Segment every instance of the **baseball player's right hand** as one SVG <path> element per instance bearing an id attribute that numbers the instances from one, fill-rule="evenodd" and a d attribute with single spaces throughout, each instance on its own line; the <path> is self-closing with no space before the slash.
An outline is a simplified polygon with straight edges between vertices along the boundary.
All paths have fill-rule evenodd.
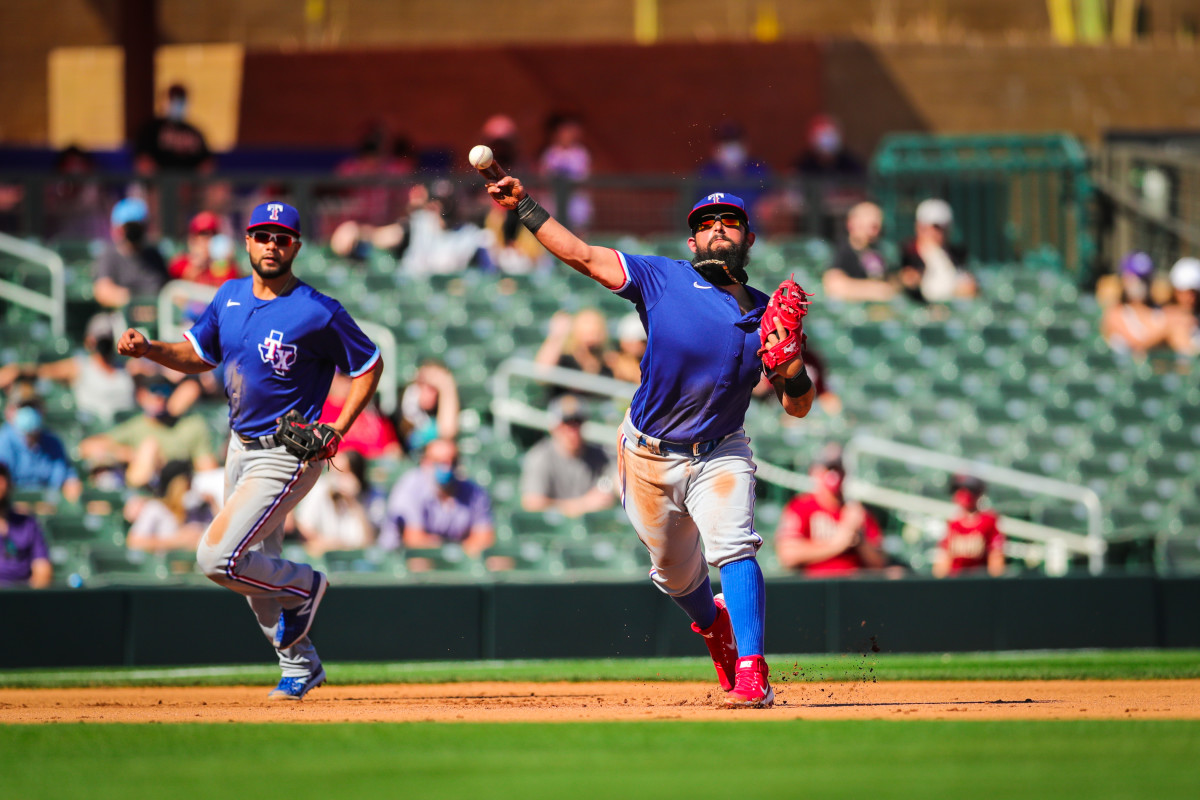
<path id="1" fill-rule="evenodd" d="M 488 182 L 486 186 L 487 192 L 498 205 L 506 209 L 515 209 L 519 201 L 524 197 L 526 193 L 519 179 L 509 175 L 496 182 Z"/>
<path id="2" fill-rule="evenodd" d="M 130 328 L 125 331 L 118 342 L 117 347 L 117 352 L 121 355 L 129 357 L 139 358 L 145 356 L 148 352 L 150 348 L 149 342 L 143 334 L 134 329 Z"/>

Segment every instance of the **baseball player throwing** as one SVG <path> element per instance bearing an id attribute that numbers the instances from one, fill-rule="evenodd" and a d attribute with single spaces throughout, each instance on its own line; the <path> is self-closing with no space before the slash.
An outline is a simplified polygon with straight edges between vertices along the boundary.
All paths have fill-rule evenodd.
<path id="1" fill-rule="evenodd" d="M 223 364 L 232 433 L 225 468 L 225 504 L 202 538 L 196 557 L 207 578 L 246 596 L 261 628 L 276 649 L 283 676 L 270 697 L 299 700 L 325 680 L 325 671 L 308 634 L 329 580 L 309 566 L 281 559 L 284 517 L 317 482 L 323 461 L 335 454 L 341 437 L 375 393 L 382 367 L 380 352 L 338 302 L 320 293 L 294 276 L 291 265 L 301 247 L 299 213 L 287 204 L 272 202 L 254 208 L 244 237 L 254 275 L 225 283 L 182 342 L 149 341 L 135 329 L 125 331 L 117 348 L 125 356 L 148 358 L 169 368 L 194 375 Z M 350 396 L 337 420 L 328 425 L 313 424 L 319 415 L 336 367 L 353 378 Z"/>
<path id="2" fill-rule="evenodd" d="M 806 295 L 789 280 L 771 297 L 746 285 L 748 254 L 755 237 L 742 199 L 719 192 L 700 199 L 689 215 L 691 261 L 628 254 L 588 245 L 555 220 L 528 195 L 518 179 L 508 176 L 488 182 L 486 189 L 499 206 L 516 210 L 521 221 L 551 253 L 576 270 L 633 303 L 647 332 L 647 348 L 641 363 L 642 378 L 619 434 L 618 453 L 623 506 L 652 560 L 651 580 L 686 612 L 710 650 L 728 707 L 770 707 L 775 699 L 764 654 L 765 586 L 755 554 L 763 542 L 754 529 L 755 466 L 742 422 L 764 365 L 786 413 L 799 418 L 808 414 L 815 392 L 803 365 L 801 319 L 807 308 Z M 708 564 L 719 568 L 724 595 L 714 596 L 708 577 Z"/>

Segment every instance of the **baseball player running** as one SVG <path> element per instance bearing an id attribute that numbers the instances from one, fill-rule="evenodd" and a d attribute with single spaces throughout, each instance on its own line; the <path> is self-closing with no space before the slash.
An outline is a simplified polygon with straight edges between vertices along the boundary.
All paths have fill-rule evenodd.
<path id="1" fill-rule="evenodd" d="M 490 196 L 503 208 L 516 210 L 521 221 L 551 253 L 576 270 L 633 303 L 647 332 L 647 348 L 641 363 L 642 378 L 619 434 L 618 453 L 623 506 L 652 560 L 651 580 L 690 616 L 693 630 L 706 639 L 728 707 L 770 707 L 775 699 L 764 654 L 765 586 L 755 554 L 763 541 L 754 528 L 755 466 L 742 422 L 764 365 L 786 413 L 799 418 L 808 414 L 815 392 L 803 364 L 801 320 L 807 306 L 804 293 L 789 280 L 771 297 L 746 285 L 748 253 L 755 239 L 742 199 L 718 192 L 700 199 L 689 215 L 691 261 L 632 255 L 586 244 L 553 218 L 528 195 L 518 179 L 507 175 L 486 185 Z M 719 570 L 724 595 L 713 596 L 705 560 Z"/>
<path id="2" fill-rule="evenodd" d="M 277 651 L 283 676 L 270 698 L 299 700 L 325 680 L 325 671 L 308 634 L 328 584 L 326 576 L 309 566 L 281 558 L 284 517 L 317 482 L 323 461 L 335 454 L 341 437 L 374 394 L 383 368 L 379 350 L 340 304 L 296 278 L 291 265 L 301 247 L 299 215 L 295 207 L 271 201 L 253 209 L 244 239 L 253 269 L 252 276 L 225 283 L 182 342 L 149 341 L 135 329 L 125 331 L 117 348 L 125 356 L 145 357 L 171 369 L 194 374 L 223 365 L 232 432 L 225 466 L 226 502 L 198 546 L 197 561 L 207 578 L 246 596 L 262 630 Z M 330 425 L 312 424 L 319 416 L 336 368 L 353 377 L 351 392 L 340 416 Z"/>

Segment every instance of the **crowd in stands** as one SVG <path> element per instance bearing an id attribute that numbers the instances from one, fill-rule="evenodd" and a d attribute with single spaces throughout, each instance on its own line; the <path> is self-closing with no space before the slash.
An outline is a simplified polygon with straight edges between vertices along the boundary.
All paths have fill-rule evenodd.
<path id="1" fill-rule="evenodd" d="M 77 353 L 42 364 L 0 364 L 0 389 L 6 396 L 0 447 L 0 582 L 41 587 L 52 582 L 47 541 L 29 503 L 13 503 L 14 493 L 75 505 L 88 487 L 121 491 L 126 548 L 154 553 L 193 549 L 223 502 L 223 440 L 200 408 L 225 393 L 216 372 L 193 378 L 115 356 L 114 340 L 124 326 L 153 322 L 155 297 L 170 279 L 216 286 L 241 275 L 241 246 L 229 207 L 201 211 L 189 219 L 184 240 L 168 260 L 156 239 L 152 192 L 135 189 L 109 205 L 95 183 L 82 179 L 96 169 L 86 153 L 72 147 L 63 153 L 45 203 L 56 226 L 50 239 L 106 239 L 91 264 L 93 300 L 100 311 L 88 322 Z M 404 553 L 412 573 L 433 568 L 430 552 L 449 544 L 471 558 L 485 558 L 497 540 L 493 497 L 460 466 L 462 404 L 453 370 L 439 360 L 416 363 L 391 415 L 371 405 L 344 437 L 338 457 L 289 520 L 293 541 L 313 555 L 370 548 Z M 335 173 L 342 178 L 394 177 L 410 181 L 402 188 L 369 184 L 344 188 L 326 204 L 330 250 L 351 262 L 390 253 L 399 272 L 415 277 L 454 274 L 475 268 L 517 275 L 551 267 L 545 253 L 512 214 L 467 198 L 454 183 L 422 175 L 412 144 L 376 125 Z M 826 206 L 837 209 L 845 231 L 828 231 L 836 246 L 820 277 L 822 300 L 844 303 L 912 302 L 942 311 L 980 292 L 970 259 L 954 229 L 955 212 L 944 199 L 930 196 L 915 206 L 913 231 L 892 250 L 882 240 L 902 233 L 862 191 L 863 162 L 846 151 L 836 120 L 815 118 L 791 171 L 812 180 L 828 180 Z M 883 549 L 883 527 L 872 509 L 845 496 L 846 467 L 832 450 L 811 463 L 812 491 L 792 498 L 783 509 L 772 541 L 779 566 L 802 575 L 903 574 L 907 568 Z M 1200 355 L 1200 260 L 1183 257 L 1167 271 L 1137 251 L 1096 292 L 1104 311 L 1099 332 L 1115 351 L 1133 359 L 1164 351 L 1186 360 Z M 579 518 L 615 507 L 619 499 L 616 463 L 583 435 L 593 395 L 548 386 L 550 431 L 520 457 L 519 506 L 525 511 Z M 594 307 L 550 315 L 535 363 L 637 384 L 647 333 L 635 312 L 613 321 Z M 931 571 L 938 577 L 970 573 L 1005 574 L 1004 539 L 979 479 L 961 474 L 950 485 L 958 515 L 949 521 Z M 515 124 L 503 114 L 487 119 L 480 133 L 502 163 L 560 182 L 586 182 L 592 169 L 584 121 L 566 113 L 547 121 L 545 148 L 527 160 Z M 730 121 L 716 132 L 710 157 L 699 169 L 700 184 L 715 190 L 735 181 L 769 228 L 802 211 L 803 198 L 767 191 L 772 169 L 755 156 L 742 126 Z M 145 177 L 166 170 L 212 171 L 214 162 L 201 133 L 186 122 L 186 89 L 172 87 L 166 111 L 138 136 L 136 171 Z M 68 392 L 88 436 L 69 442 L 46 421 L 42 395 L 52 386 Z M 839 415 L 842 405 L 820 353 L 820 343 L 812 342 L 805 360 L 824 414 Z M 556 210 L 572 228 L 585 232 L 594 223 L 593 197 L 577 190 Z M 339 375 L 333 382 L 321 419 L 336 420 L 349 391 L 349 378 Z M 393 466 L 386 485 L 372 484 L 372 464 Z"/>

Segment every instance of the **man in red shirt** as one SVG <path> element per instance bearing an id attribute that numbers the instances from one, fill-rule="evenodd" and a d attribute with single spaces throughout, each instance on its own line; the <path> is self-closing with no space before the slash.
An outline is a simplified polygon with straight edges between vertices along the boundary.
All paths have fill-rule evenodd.
<path id="1" fill-rule="evenodd" d="M 232 257 L 233 253 L 230 238 L 222 234 L 220 218 L 212 212 L 202 211 L 190 221 L 188 230 L 187 249 L 176 256 L 168 267 L 168 273 L 174 279 L 181 279 L 218 287 L 226 281 L 240 276 L 236 265 Z"/>
<path id="2" fill-rule="evenodd" d="M 986 489 L 983 481 L 970 475 L 956 475 L 950 485 L 954 502 L 962 511 L 959 516 L 948 521 L 948 529 L 932 568 L 934 576 L 940 578 L 986 567 L 988 574 L 997 577 L 1004 573 L 1005 565 L 1004 551 L 1005 537 L 997 528 L 997 514 L 990 510 L 980 510 L 979 501 Z"/>
<path id="3" fill-rule="evenodd" d="M 783 510 L 775 537 L 775 546 L 779 562 L 787 568 L 801 571 L 809 577 L 829 577 L 845 575 L 864 569 L 881 569 L 889 563 L 882 549 L 882 532 L 878 522 L 858 501 L 846 502 L 842 490 L 845 474 L 840 452 L 831 452 L 824 455 L 809 471 L 816 485 L 812 493 L 794 498 Z"/>

